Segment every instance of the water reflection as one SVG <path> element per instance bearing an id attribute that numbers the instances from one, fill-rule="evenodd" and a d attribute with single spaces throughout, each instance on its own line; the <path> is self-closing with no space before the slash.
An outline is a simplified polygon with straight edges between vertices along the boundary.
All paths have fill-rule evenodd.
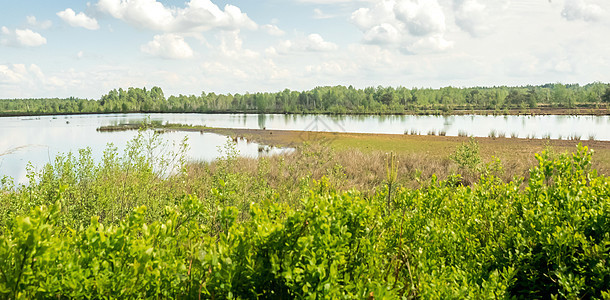
<path id="1" fill-rule="evenodd" d="M 547 136 L 565 139 L 571 136 L 579 136 L 583 139 L 593 137 L 598 140 L 610 141 L 610 116 L 496 116 L 469 115 L 459 116 L 428 116 L 396 115 L 383 116 L 369 115 L 295 115 L 241 114 L 218 114 L 214 115 L 198 114 L 111 114 L 107 115 L 85 115 L 0 118 L 0 154 L 10 149 L 28 146 L 8 156 L 1 156 L 0 174 L 15 174 L 15 169 L 24 170 L 28 160 L 37 165 L 51 161 L 56 153 L 72 151 L 86 147 L 91 147 L 94 153 L 101 153 L 108 142 L 123 144 L 134 136 L 136 132 L 100 134 L 95 129 L 100 126 L 142 122 L 148 119 L 155 122 L 205 125 L 213 127 L 291 130 L 324 131 L 397 134 L 412 133 L 444 132 L 449 136 L 465 135 L 481 137 L 489 136 L 490 132 L 503 133 L 509 136 L 540 138 Z M 216 146 L 225 142 L 222 136 L 215 138 L 205 134 L 193 133 L 178 133 L 165 135 L 180 140 L 185 134 L 189 136 L 194 159 L 208 159 L 197 156 L 203 153 L 212 153 L 208 158 L 216 156 Z M 258 155 L 258 144 L 242 151 Z"/>
<path id="2" fill-rule="evenodd" d="M 267 115 L 265 114 L 259 114 L 258 117 L 258 128 L 260 129 L 264 129 L 266 126 L 265 127 Z M 246 126 L 245 123 L 244 126 Z"/>

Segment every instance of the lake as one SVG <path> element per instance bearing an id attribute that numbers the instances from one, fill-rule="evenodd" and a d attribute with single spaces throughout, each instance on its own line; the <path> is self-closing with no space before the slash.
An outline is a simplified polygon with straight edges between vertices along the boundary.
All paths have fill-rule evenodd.
<path id="1" fill-rule="evenodd" d="M 598 140 L 610 141 L 610 116 L 488 116 L 476 115 L 454 116 L 413 116 L 409 115 L 389 116 L 361 116 L 357 115 L 343 116 L 311 115 L 245 114 L 109 114 L 105 115 L 87 115 L 20 117 L 0 117 L 0 176 L 9 176 L 24 183 L 28 161 L 35 169 L 39 169 L 49 162 L 53 162 L 56 155 L 90 147 L 94 157 L 100 157 L 108 143 L 112 143 L 122 152 L 127 142 L 137 135 L 137 131 L 111 132 L 96 132 L 99 126 L 141 122 L 147 119 L 167 123 L 176 123 L 216 127 L 277 130 L 292 130 L 403 134 L 407 132 L 417 132 L 424 135 L 432 131 L 436 133 L 442 132 L 448 136 L 457 136 L 459 132 L 478 137 L 487 137 L 492 131 L 497 135 L 540 138 L 565 139 L 575 136 L 585 139 L 594 138 Z M 172 143 L 178 143 L 186 136 L 190 145 L 189 158 L 195 160 L 212 161 L 220 156 L 219 148 L 227 143 L 227 137 L 210 133 L 188 132 L 170 132 L 161 136 Z M 241 155 L 255 157 L 262 155 L 258 148 L 262 145 L 241 141 L 236 145 Z M 280 153 L 285 149 L 270 149 L 269 154 Z"/>

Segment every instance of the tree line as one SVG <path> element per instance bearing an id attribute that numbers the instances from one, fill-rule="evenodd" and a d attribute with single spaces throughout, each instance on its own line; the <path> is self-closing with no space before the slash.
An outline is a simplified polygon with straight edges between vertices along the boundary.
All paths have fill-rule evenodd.
<path id="1" fill-rule="evenodd" d="M 572 108 L 579 107 L 596 108 L 610 104 L 610 84 L 597 82 L 585 85 L 557 83 L 514 87 L 505 86 L 460 88 L 456 87 L 428 88 L 385 87 L 381 86 L 358 89 L 351 86 L 325 86 L 306 91 L 292 91 L 288 89 L 274 93 L 265 92 L 238 94 L 220 94 L 203 92 L 199 95 L 181 95 L 165 97 L 161 87 L 145 88 L 112 89 L 98 100 L 74 98 L 6 99 L 0 101 L 0 115 L 30 115 L 53 114 L 90 113 L 170 112 L 197 112 L 202 113 L 225 112 L 276 113 L 330 113 L 334 114 L 355 113 L 412 113 L 438 111 L 445 113 L 454 110 L 491 110 L 530 109 L 540 107 Z"/>

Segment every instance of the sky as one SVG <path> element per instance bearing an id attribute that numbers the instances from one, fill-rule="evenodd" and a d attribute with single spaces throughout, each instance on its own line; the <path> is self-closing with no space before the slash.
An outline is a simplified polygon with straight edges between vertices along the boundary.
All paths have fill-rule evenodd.
<path id="1" fill-rule="evenodd" d="M 461 87 L 540 84 L 558 82 L 584 84 L 597 81 L 610 82 L 610 0 L 236 0 L 232 1 L 218 0 L 97 0 L 89 2 L 61 0 L 0 0 L 0 98 L 75 97 L 98 99 L 113 88 L 161 86 L 166 95 L 215 93 L 277 92 L 285 89 L 308 90 L 317 86 L 342 85 L 363 88 L 371 86 L 437 87 L 450 86 Z"/>

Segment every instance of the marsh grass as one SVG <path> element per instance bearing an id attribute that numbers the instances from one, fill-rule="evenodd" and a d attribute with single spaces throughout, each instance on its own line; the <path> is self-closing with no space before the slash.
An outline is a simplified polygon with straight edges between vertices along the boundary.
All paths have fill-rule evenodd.
<path id="1" fill-rule="evenodd" d="M 404 134 L 407 135 L 420 135 L 419 131 L 416 130 L 416 129 L 412 129 L 409 131 L 405 131 Z"/>
<path id="2" fill-rule="evenodd" d="M 53 203 L 59 187 L 66 186 L 66 191 L 63 195 L 65 209 L 71 211 L 71 219 L 66 220 L 67 224 L 78 227 L 89 222 L 92 215 L 99 215 L 102 222 L 112 223 L 125 217 L 126 213 L 140 205 L 145 205 L 149 208 L 146 215 L 147 220 L 159 219 L 163 214 L 164 209 L 185 195 L 192 194 L 209 202 L 212 214 L 216 205 L 231 205 L 239 208 L 243 213 L 239 217 L 246 220 L 249 206 L 275 194 L 282 195 L 282 201 L 296 205 L 308 192 L 308 188 L 316 181 L 324 180 L 335 189 L 343 191 L 357 189 L 366 195 L 375 193 L 382 187 L 387 174 L 386 164 L 388 151 L 384 150 L 384 143 L 390 145 L 395 154 L 396 186 L 416 188 L 429 183 L 432 177 L 442 180 L 461 174 L 460 184 L 471 185 L 476 183 L 480 175 L 488 169 L 487 165 L 496 161 L 492 156 L 500 157 L 505 171 L 496 176 L 506 182 L 515 177 L 528 178 L 530 169 L 535 162 L 534 156 L 535 148 L 525 149 L 519 144 L 511 146 L 504 142 L 486 140 L 481 146 L 478 156 L 480 160 L 476 167 L 467 167 L 450 157 L 459 147 L 459 143 L 440 144 L 439 140 L 449 140 L 449 137 L 418 137 L 417 147 L 405 149 L 396 146 L 406 143 L 393 137 L 368 136 L 368 140 L 360 141 L 359 147 L 353 146 L 337 149 L 328 144 L 308 142 L 295 146 L 295 150 L 289 153 L 258 158 L 240 157 L 233 140 L 229 138 L 220 158 L 212 162 L 188 162 L 180 154 L 162 154 L 159 140 L 143 137 L 139 142 L 132 142 L 125 153 L 119 153 L 115 147 L 108 147 L 99 163 L 93 161 L 90 150 L 85 149 L 76 154 L 59 155 L 56 161 L 41 170 L 29 173 L 30 183 L 23 186 L 10 186 L 4 183 L 0 187 L 3 193 L 12 195 L 0 203 L 0 225 L 13 216 L 27 211 L 31 205 L 44 205 Z M 607 165 L 595 165 L 602 173 L 608 170 Z M 168 166 L 177 161 L 179 168 L 172 169 Z"/>

